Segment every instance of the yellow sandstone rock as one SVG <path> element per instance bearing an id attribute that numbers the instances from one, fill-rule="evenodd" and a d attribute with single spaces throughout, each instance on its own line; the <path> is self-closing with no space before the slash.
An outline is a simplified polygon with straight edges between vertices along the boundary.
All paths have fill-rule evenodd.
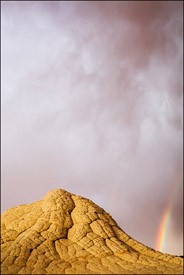
<path id="1" fill-rule="evenodd" d="M 121 229 L 108 213 L 88 199 L 72 194 L 61 189 L 51 191 L 40 201 L 27 205 L 22 205 L 6 210 L 1 217 L 1 274 L 183 274 L 183 259 L 178 257 L 156 251 L 134 240 Z"/>

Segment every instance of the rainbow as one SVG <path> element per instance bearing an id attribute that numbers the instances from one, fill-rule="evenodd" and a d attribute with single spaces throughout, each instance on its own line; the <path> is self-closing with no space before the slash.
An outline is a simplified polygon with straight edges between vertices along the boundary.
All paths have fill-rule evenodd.
<path id="1" fill-rule="evenodd" d="M 156 250 L 163 252 L 164 252 L 166 240 L 167 235 L 168 231 L 169 224 L 171 216 L 172 208 L 172 206 L 170 205 L 168 205 L 165 210 L 163 215 L 162 218 L 159 228 L 158 235 L 156 243 Z"/>
<path id="2" fill-rule="evenodd" d="M 182 176 L 180 175 L 183 173 L 179 173 L 176 182 L 173 187 L 171 191 L 170 197 L 166 207 L 163 213 L 159 228 L 157 237 L 155 249 L 161 252 L 164 252 L 165 248 L 166 240 L 168 232 L 168 230 L 171 218 L 172 210 L 174 203 L 174 201 L 181 183 L 182 183 L 182 179 L 181 181 Z"/>

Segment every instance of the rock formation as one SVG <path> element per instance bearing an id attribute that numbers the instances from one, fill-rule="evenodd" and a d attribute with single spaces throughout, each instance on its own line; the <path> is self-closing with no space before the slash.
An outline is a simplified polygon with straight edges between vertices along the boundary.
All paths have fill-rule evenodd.
<path id="1" fill-rule="evenodd" d="M 1 221 L 1 274 L 183 274 L 183 259 L 178 257 L 156 251 L 136 241 L 126 234 L 117 224 L 108 213 L 88 199 L 67 192 L 61 189 L 50 191 L 42 200 L 26 205 L 22 205 L 8 209 L 2 214 Z"/>

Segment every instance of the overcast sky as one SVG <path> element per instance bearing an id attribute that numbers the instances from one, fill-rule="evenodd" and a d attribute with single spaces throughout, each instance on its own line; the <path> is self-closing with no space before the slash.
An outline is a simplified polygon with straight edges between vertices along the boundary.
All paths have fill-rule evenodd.
<path id="1" fill-rule="evenodd" d="M 25 1 L 2 1 L 1 6 L 2 25 L 1 30 L 1 77 L 2 153 L 1 163 L 2 212 L 8 208 L 42 199 L 52 189 L 61 188 L 73 193 L 89 198 L 109 212 L 127 234 L 139 241 L 154 248 L 163 212 L 171 198 L 173 204 L 165 252 L 179 255 L 183 254 L 182 218 L 183 204 L 182 190 L 183 172 L 182 154 L 183 148 L 182 137 L 183 121 L 182 66 L 183 58 L 182 1 L 105 1 L 101 2 L 87 1 Z"/>

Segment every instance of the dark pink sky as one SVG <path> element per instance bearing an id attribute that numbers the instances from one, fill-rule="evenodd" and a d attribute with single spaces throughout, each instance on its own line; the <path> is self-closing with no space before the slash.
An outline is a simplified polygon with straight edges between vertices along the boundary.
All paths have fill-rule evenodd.
<path id="1" fill-rule="evenodd" d="M 145 244 L 154 248 L 159 227 L 164 210 L 171 197 L 173 202 L 165 252 L 179 255 L 183 254 L 183 222 L 182 218 L 183 204 L 182 190 L 183 172 L 182 151 L 183 107 L 182 80 L 183 70 L 182 1 L 72 1 L 9 1 L 1 2 L 2 14 L 1 36 L 2 40 L 2 84 L 1 88 L 2 110 L 2 175 L 1 179 L 2 193 L 2 211 L 14 206 L 39 200 L 52 189 L 61 188 L 73 193 L 89 198 L 109 212 L 126 233 Z"/>

